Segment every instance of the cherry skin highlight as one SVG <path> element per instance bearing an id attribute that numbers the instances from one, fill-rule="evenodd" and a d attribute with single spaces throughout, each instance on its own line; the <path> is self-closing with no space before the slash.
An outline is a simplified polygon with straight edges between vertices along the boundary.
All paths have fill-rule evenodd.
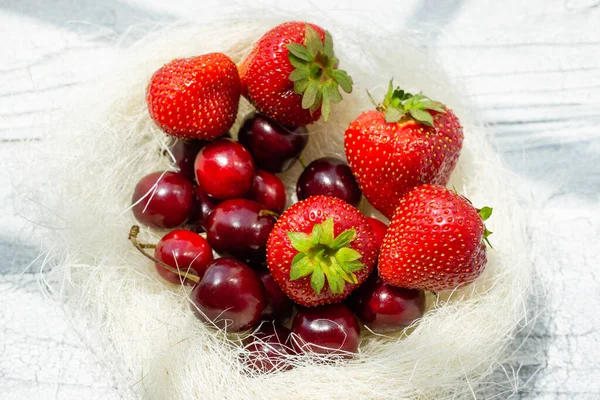
<path id="1" fill-rule="evenodd" d="M 264 264 L 266 260 L 266 243 L 270 233 L 276 221 L 274 216 L 264 212 L 265 208 L 258 202 L 246 199 L 235 199 L 225 201 L 217 206 L 209 216 L 207 222 L 207 239 L 215 251 L 222 255 L 230 256 L 245 262 L 254 267 Z"/>
<path id="2" fill-rule="evenodd" d="M 293 309 L 293 302 L 280 288 L 267 269 L 257 272 L 264 286 L 267 300 L 267 303 L 263 312 L 262 319 L 265 320 L 270 321 L 274 320 L 284 322 L 288 320 L 292 313 Z"/>
<path id="3" fill-rule="evenodd" d="M 266 299 L 262 283 L 256 272 L 245 264 L 232 258 L 220 258 L 213 261 L 206 271 L 202 280 L 194 286 L 191 295 L 193 304 L 192 308 L 200 319 L 206 322 L 211 322 L 221 329 L 225 329 L 229 332 L 239 332 L 252 328 L 258 324 L 266 304 Z"/>
<path id="4" fill-rule="evenodd" d="M 360 329 L 357 318 L 344 303 L 337 303 L 311 308 L 301 308 L 295 317 L 292 326 L 292 333 L 297 336 L 291 338 L 294 349 L 298 352 L 310 352 L 322 354 L 344 354 L 357 352 L 360 340 Z"/>
<path id="5" fill-rule="evenodd" d="M 362 193 L 348 165 L 343 161 L 333 157 L 324 157 L 316 160 L 310 163 L 302 173 L 298 179 L 296 189 L 297 196 L 299 201 L 315 195 L 321 195 L 335 197 L 339 198 L 356 207 L 360 201 Z"/>
<path id="6" fill-rule="evenodd" d="M 281 213 L 285 207 L 287 199 L 284 183 L 276 176 L 266 171 L 259 170 L 256 174 L 253 186 L 248 195 L 249 199 L 254 200 L 262 204 L 267 209 L 277 213 Z"/>
<path id="7" fill-rule="evenodd" d="M 253 156 L 258 168 L 273 173 L 279 173 L 288 170 L 298 158 L 308 142 L 308 135 L 305 127 L 289 128 L 283 126 L 271 119 L 259 113 L 251 113 L 245 119 L 239 131 L 238 138 L 239 142 L 245 146 Z"/>
<path id="8" fill-rule="evenodd" d="M 218 139 L 202 148 L 198 154 L 195 161 L 195 170 L 197 183 L 203 192 L 217 199 L 222 200 L 230 199 L 244 196 L 251 188 L 254 182 L 255 169 L 251 154 L 239 143 L 229 139 Z"/>
<path id="9" fill-rule="evenodd" d="M 378 277 L 377 273 L 373 273 L 366 282 L 350 295 L 348 303 L 356 314 L 373 332 L 380 333 L 396 332 L 406 327 L 423 315 L 426 303 L 425 295 L 422 290 L 406 289 L 389 285 L 385 283 Z"/>
<path id="10" fill-rule="evenodd" d="M 213 260 L 212 250 L 206 239 L 194 232 L 188 230 L 180 229 L 169 232 L 163 236 L 157 244 L 154 253 L 154 257 L 158 260 L 176 269 L 180 270 L 183 274 L 188 273 L 202 278 L 208 266 Z M 157 262 L 155 265 L 158 273 L 166 280 L 172 283 L 179 284 L 183 283 L 189 285 L 194 285 L 193 281 L 169 270 Z"/>
<path id="11" fill-rule="evenodd" d="M 166 172 L 155 172 L 145 176 L 139 181 L 134 190 L 132 197 L 132 201 L 133 205 L 132 210 L 136 219 L 141 223 L 150 227 L 158 229 L 169 229 L 178 227 L 187 221 L 191 213 L 193 201 L 193 186 L 184 176 L 178 173 L 168 171 Z"/>

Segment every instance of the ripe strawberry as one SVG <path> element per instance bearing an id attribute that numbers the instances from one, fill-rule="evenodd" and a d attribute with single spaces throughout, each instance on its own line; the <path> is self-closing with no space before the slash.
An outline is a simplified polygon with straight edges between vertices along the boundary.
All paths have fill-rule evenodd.
<path id="1" fill-rule="evenodd" d="M 292 127 L 304 126 L 318 120 L 322 112 L 324 119 L 328 119 L 332 104 L 340 102 L 342 98 L 338 90 L 338 84 L 345 92 L 350 93 L 352 89 L 352 80 L 344 71 L 336 69 L 339 61 L 334 55 L 332 38 L 329 33 L 315 25 L 302 22 L 287 22 L 277 26 L 269 31 L 259 39 L 252 51 L 239 68 L 242 85 L 242 94 L 247 97 L 257 110 L 285 126 Z"/>
<path id="2" fill-rule="evenodd" d="M 487 261 L 484 242 L 491 233 L 484 227 L 484 222 L 493 212 L 488 206 L 478 210 L 465 198 L 441 186 L 435 185 L 423 185 L 414 189 L 401 200 L 387 232 L 380 250 L 378 270 L 381 277 L 387 284 L 408 288 L 435 291 L 450 290 L 473 281 L 481 274 Z"/>
<path id="3" fill-rule="evenodd" d="M 419 94 L 412 95 L 399 89 L 394 90 L 391 81 L 389 89 L 382 105 L 377 106 L 377 110 L 364 112 L 350 124 L 345 133 L 344 145 L 347 159 L 363 193 L 372 205 L 387 217 L 391 218 L 401 198 L 413 188 L 426 183 L 445 185 L 457 162 L 462 145 L 463 137 L 462 128 L 456 116 L 446 107 Z"/>
<path id="4" fill-rule="evenodd" d="M 147 103 L 150 116 L 158 126 L 168 134 L 185 139 L 211 139 L 223 135 L 232 125 L 236 117 L 241 89 L 239 77 L 236 66 L 231 59 L 221 53 L 211 53 L 185 59 L 176 59 L 166 64 L 154 73 L 147 88 Z"/>
<path id="5" fill-rule="evenodd" d="M 267 242 L 268 266 L 273 277 L 282 290 L 295 302 L 305 306 L 314 306 L 337 302 L 345 298 L 365 280 L 373 269 L 377 253 L 375 236 L 365 217 L 354 207 L 340 199 L 326 196 L 312 196 L 291 206 L 280 217 L 272 231 Z"/>

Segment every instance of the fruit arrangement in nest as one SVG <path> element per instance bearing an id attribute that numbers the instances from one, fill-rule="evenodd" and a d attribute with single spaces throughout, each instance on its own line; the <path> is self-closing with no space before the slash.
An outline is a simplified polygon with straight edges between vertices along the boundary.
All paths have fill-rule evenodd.
<path id="1" fill-rule="evenodd" d="M 165 284 L 192 286 L 190 311 L 209 326 L 238 336 L 247 350 L 245 362 L 249 368 L 266 373 L 290 370 L 296 357 L 319 355 L 348 358 L 360 352 L 361 336 L 406 334 L 426 314 L 426 292 L 454 291 L 476 280 L 486 267 L 490 233 L 483 223 L 491 216 L 492 208 L 475 205 L 447 185 L 463 146 L 463 129 L 452 109 L 422 94 L 411 94 L 390 83 L 384 99 L 356 115 L 344 132 L 344 156 L 307 159 L 301 155 L 312 135 L 310 125 L 321 118 L 325 121 L 344 104 L 340 91 L 352 93 L 353 81 L 335 55 L 332 36 L 319 26 L 302 22 L 285 22 L 264 33 L 239 67 L 224 53 L 211 53 L 170 61 L 154 73 L 147 87 L 146 101 L 150 117 L 167 135 L 176 138 L 165 156 L 174 159 L 175 170 L 151 171 L 136 184 L 132 200 L 132 211 L 140 225 L 163 235 L 156 245 L 139 240 L 140 226 L 131 227 L 129 238 L 135 247 L 153 261 Z M 303 167 L 292 194 L 279 178 L 297 162 Z M 237 132 L 231 132 L 242 96 L 255 108 L 244 119 Z M 371 204 L 383 217 L 367 216 L 357 208 L 361 202 Z"/>

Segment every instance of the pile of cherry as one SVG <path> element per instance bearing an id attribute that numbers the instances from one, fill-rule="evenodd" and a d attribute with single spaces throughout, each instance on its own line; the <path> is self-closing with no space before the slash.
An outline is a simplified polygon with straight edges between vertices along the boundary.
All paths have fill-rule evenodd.
<path id="1" fill-rule="evenodd" d="M 135 188 L 132 200 L 134 217 L 146 227 L 167 232 L 156 245 L 138 242 L 139 226 L 131 227 L 130 238 L 135 247 L 154 262 L 159 275 L 172 284 L 193 285 L 190 297 L 195 315 L 207 324 L 230 333 L 254 331 L 246 342 L 250 367 L 268 372 L 289 367 L 284 361 L 288 355 L 315 353 L 348 357 L 359 350 L 361 321 L 366 330 L 381 334 L 399 332 L 423 316 L 426 291 L 452 290 L 475 280 L 485 268 L 487 232 L 483 222 L 491 213 L 491 208 L 476 209 L 467 199 L 444 187 L 457 163 L 463 140 L 462 127 L 451 109 L 420 94 L 410 94 L 390 84 L 383 102 L 357 116 L 346 129 L 343 142 L 347 161 L 332 157 L 315 159 L 305 166 L 301 155 L 311 136 L 305 126 L 321 118 L 327 120 L 333 105 L 343 100 L 339 88 L 350 94 L 353 80 L 339 68 L 330 34 L 318 26 L 301 22 L 287 22 L 272 29 L 257 42 L 249 56 L 238 67 L 223 53 L 213 53 L 169 62 L 153 74 L 146 93 L 149 115 L 159 128 L 176 139 L 165 155 L 173 158 L 176 171 L 157 171 L 142 178 Z M 298 161 L 305 167 L 296 184 L 297 202 L 286 209 L 289 195 L 277 174 L 286 172 Z M 245 96 L 256 110 L 245 117 L 235 141 L 229 133 L 237 114 L 240 96 Z M 390 226 L 362 214 L 357 207 L 363 197 L 391 221 Z"/>

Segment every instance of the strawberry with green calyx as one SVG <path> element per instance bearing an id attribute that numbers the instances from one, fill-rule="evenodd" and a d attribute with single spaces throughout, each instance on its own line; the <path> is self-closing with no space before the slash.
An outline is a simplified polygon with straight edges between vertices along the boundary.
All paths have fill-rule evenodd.
<path id="1" fill-rule="evenodd" d="M 446 184 L 457 163 L 463 140 L 462 126 L 452 111 L 440 103 L 429 99 L 420 94 L 413 95 L 393 86 L 391 81 L 385 100 L 373 110 L 364 112 L 351 123 L 345 132 L 344 145 L 348 163 L 363 193 L 372 205 L 387 217 L 391 218 L 401 198 L 413 188 L 423 184 Z"/>
<path id="2" fill-rule="evenodd" d="M 347 93 L 351 92 L 353 83 L 347 72 L 337 69 L 339 61 L 335 56 L 333 49 L 333 41 L 331 35 L 317 25 L 294 21 L 280 24 L 263 35 L 256 44 L 250 54 L 239 67 L 243 95 L 247 97 L 257 110 L 286 126 L 293 127 L 306 125 L 318 120 L 321 114 L 327 120 L 331 110 L 331 105 L 340 102 L 342 98 L 339 87 Z"/>
<path id="3" fill-rule="evenodd" d="M 377 252 L 375 236 L 365 217 L 354 207 L 339 199 L 325 196 L 314 196 L 293 205 L 281 215 L 271 233 L 267 244 L 268 266 L 271 274 L 284 293 L 297 303 L 306 306 L 316 306 L 340 301 L 346 297 L 365 280 L 373 269 Z"/>
<path id="4" fill-rule="evenodd" d="M 474 281 L 483 271 L 487 262 L 485 242 L 489 243 L 488 237 L 491 233 L 483 223 L 492 215 L 492 209 L 488 207 L 477 209 L 464 197 L 439 185 L 422 185 L 409 192 L 400 202 L 386 234 L 380 251 L 378 269 L 380 277 L 388 284 L 405 288 L 435 291 L 451 290 Z"/>

